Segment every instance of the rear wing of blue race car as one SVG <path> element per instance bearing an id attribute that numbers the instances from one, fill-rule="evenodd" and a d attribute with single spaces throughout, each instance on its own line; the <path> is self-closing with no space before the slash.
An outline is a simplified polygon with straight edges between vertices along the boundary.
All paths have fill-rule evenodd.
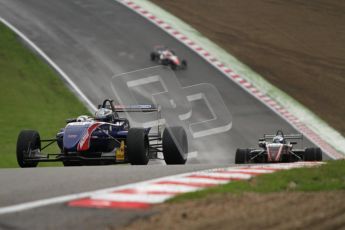
<path id="1" fill-rule="evenodd" d="M 151 104 L 132 105 L 123 105 L 115 104 L 114 105 L 113 100 L 107 99 L 105 99 L 102 105 L 98 105 L 98 109 L 103 108 L 111 109 L 112 111 L 117 112 L 160 112 L 160 106 Z"/>
<path id="2" fill-rule="evenodd" d="M 114 105 L 115 111 L 118 112 L 160 112 L 160 107 L 156 105 L 146 104 L 144 105 Z"/>
<path id="3" fill-rule="evenodd" d="M 148 104 L 144 104 L 146 105 L 114 105 L 114 108 L 116 112 L 139 112 L 156 112 L 156 116 L 157 123 L 156 128 L 157 126 L 156 132 L 158 133 L 154 134 L 151 134 L 150 137 L 151 139 L 149 140 L 155 140 L 151 138 L 154 138 L 161 137 L 161 126 L 160 122 L 161 118 L 161 110 L 160 106 L 156 105 Z"/>

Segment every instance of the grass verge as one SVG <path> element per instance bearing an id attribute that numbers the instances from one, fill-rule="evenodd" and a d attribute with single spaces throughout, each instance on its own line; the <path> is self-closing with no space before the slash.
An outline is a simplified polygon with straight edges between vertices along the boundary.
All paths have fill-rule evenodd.
<path id="1" fill-rule="evenodd" d="M 203 198 L 211 194 L 220 193 L 230 193 L 241 194 L 245 192 L 270 193 L 272 192 L 295 191 L 318 191 L 341 190 L 345 190 L 345 160 L 339 160 L 337 161 L 330 161 L 320 167 L 308 168 L 300 168 L 280 171 L 272 174 L 267 174 L 252 178 L 252 179 L 244 181 L 239 181 L 231 182 L 227 184 L 191 193 L 186 193 L 173 198 L 168 202 L 177 202 L 186 200 Z"/>
<path id="2" fill-rule="evenodd" d="M 74 117 L 81 114 L 89 114 L 88 110 L 81 103 L 65 85 L 64 83 L 50 67 L 20 42 L 15 34 L 0 22 L 0 84 L 1 88 L 0 107 L 0 167 L 18 167 L 15 155 L 17 137 L 21 129 L 33 129 L 38 130 L 43 138 L 49 138 L 54 137 L 59 129 L 65 125 L 65 119 L 69 117 Z M 42 166 L 61 165 L 59 162 L 52 164 L 41 164 Z M 57 148 L 50 150 L 57 151 Z"/>

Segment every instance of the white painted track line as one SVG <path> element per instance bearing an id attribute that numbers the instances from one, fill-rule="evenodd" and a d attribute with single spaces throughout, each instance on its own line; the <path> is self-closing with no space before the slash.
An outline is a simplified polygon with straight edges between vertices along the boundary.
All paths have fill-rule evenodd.
<path id="1" fill-rule="evenodd" d="M 90 199 L 101 200 L 107 201 L 126 202 L 134 202 L 149 203 L 153 204 L 157 203 L 161 203 L 172 197 L 174 195 L 151 194 L 118 194 L 109 193 L 105 194 L 101 194 L 90 197 Z"/>

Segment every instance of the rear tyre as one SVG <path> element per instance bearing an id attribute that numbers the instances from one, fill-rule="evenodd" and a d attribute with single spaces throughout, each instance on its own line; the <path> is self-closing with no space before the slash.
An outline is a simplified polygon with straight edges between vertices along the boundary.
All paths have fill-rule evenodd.
<path id="1" fill-rule="evenodd" d="M 152 52 L 151 51 L 150 57 L 151 61 L 155 61 L 156 59 L 156 55 L 157 57 L 156 53 Z"/>
<path id="2" fill-rule="evenodd" d="M 304 161 L 322 161 L 322 152 L 320 148 L 306 148 L 304 154 Z"/>
<path id="3" fill-rule="evenodd" d="M 183 127 L 169 127 L 164 130 L 163 135 L 162 141 L 163 149 L 164 161 L 165 159 L 166 164 L 185 164 L 187 160 L 188 154 L 188 142 L 187 135 Z"/>
<path id="4" fill-rule="evenodd" d="M 249 157 L 250 149 L 238 149 L 236 150 L 235 159 L 235 164 L 241 164 L 248 163 Z"/>
<path id="5" fill-rule="evenodd" d="M 149 144 L 148 137 L 144 129 L 140 128 L 130 128 L 127 137 L 127 150 L 129 162 L 133 165 L 147 165 L 149 160 Z"/>
<path id="6" fill-rule="evenodd" d="M 36 167 L 38 164 L 38 162 L 28 162 L 27 159 L 29 156 L 30 152 L 41 149 L 41 145 L 40 136 L 38 132 L 34 130 L 24 130 L 22 131 L 21 131 L 18 137 L 17 142 L 16 154 L 18 165 L 22 168 Z"/>

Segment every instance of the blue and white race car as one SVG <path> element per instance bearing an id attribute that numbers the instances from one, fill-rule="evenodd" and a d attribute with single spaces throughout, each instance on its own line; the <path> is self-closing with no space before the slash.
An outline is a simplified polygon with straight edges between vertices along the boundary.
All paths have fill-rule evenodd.
<path id="1" fill-rule="evenodd" d="M 39 162 L 50 162 L 58 161 L 62 162 L 64 166 L 97 165 L 124 163 L 129 163 L 135 165 L 147 165 L 150 159 L 160 159 L 157 154 L 162 152 L 166 164 L 185 164 L 187 159 L 188 147 L 188 143 L 186 131 L 180 126 L 165 128 L 162 135 L 159 126 L 157 133 L 152 133 L 153 128 L 132 128 L 128 120 L 119 116 L 119 112 L 159 112 L 158 108 L 152 105 L 138 105 L 124 106 L 114 105 L 112 100 L 106 99 L 96 112 L 94 117 L 82 115 L 77 118 L 67 120 L 67 125 L 57 133 L 56 138 L 50 139 L 41 139 L 39 133 L 34 130 L 25 130 L 21 131 L 18 137 L 16 154 L 18 163 L 20 167 L 36 167 Z M 61 152 L 52 154 L 43 152 L 46 148 L 56 142 Z"/>

